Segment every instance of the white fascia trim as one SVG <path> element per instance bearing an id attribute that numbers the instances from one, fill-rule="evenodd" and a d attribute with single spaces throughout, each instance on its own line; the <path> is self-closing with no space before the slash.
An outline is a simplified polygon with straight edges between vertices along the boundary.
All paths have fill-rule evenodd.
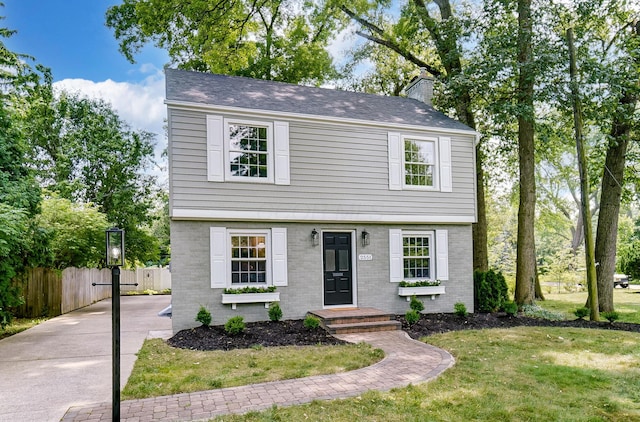
<path id="1" fill-rule="evenodd" d="M 481 136 L 477 131 L 469 130 L 451 129 L 416 125 L 387 123 L 365 120 L 344 118 L 328 116 L 322 116 L 297 113 L 278 112 L 269 110 L 251 109 L 236 107 L 202 104 L 183 101 L 165 100 L 165 104 L 171 109 L 192 110 L 202 111 L 208 113 L 230 113 L 242 116 L 255 117 L 261 117 L 271 119 L 309 121 L 328 122 L 337 124 L 360 125 L 379 127 L 389 129 L 396 129 L 425 131 L 441 133 L 467 135 L 475 137 L 474 141 L 477 145 Z"/>
<path id="2" fill-rule="evenodd" d="M 421 224 L 437 223 L 460 224 L 469 224 L 477 222 L 475 216 L 449 216 L 417 215 L 391 215 L 369 214 L 341 214 L 337 213 L 299 212 L 236 211 L 220 210 L 174 209 L 171 214 L 172 220 L 205 220 L 236 221 L 289 222 L 345 222 L 378 223 L 398 223 Z"/>

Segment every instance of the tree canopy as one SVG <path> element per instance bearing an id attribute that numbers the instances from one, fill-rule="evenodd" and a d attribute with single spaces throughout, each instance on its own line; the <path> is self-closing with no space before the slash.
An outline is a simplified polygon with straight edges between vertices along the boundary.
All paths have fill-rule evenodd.
<path id="1" fill-rule="evenodd" d="M 181 68 L 262 79 L 319 85 L 337 75 L 327 48 L 336 27 L 334 20 L 328 18 L 329 11 L 313 7 L 306 1 L 293 0 L 225 1 L 194 0 L 187 2 L 180 0 L 125 0 L 122 4 L 110 7 L 106 15 L 106 22 L 120 43 L 120 50 L 128 60 L 133 62 L 136 54 L 144 44 L 149 42 L 167 50 L 173 63 Z"/>
<path id="2" fill-rule="evenodd" d="M 127 256 L 132 262 L 154 260 L 159 252 L 157 242 L 142 228 L 151 224 L 157 190 L 154 177 L 149 172 L 153 163 L 154 134 L 132 130 L 117 114 L 110 105 L 101 100 L 87 98 L 65 92 L 54 93 L 49 73 L 45 69 L 42 82 L 33 86 L 30 95 L 21 98 L 21 127 L 30 151 L 28 161 L 35 170 L 36 177 L 41 186 L 72 202 L 79 204 L 94 204 L 110 224 L 124 229 L 127 234 Z"/>

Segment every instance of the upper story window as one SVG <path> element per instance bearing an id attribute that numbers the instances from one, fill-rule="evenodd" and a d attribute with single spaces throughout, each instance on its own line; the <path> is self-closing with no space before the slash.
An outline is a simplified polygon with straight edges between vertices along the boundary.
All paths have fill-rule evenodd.
<path id="1" fill-rule="evenodd" d="M 257 178 L 265 180 L 272 179 L 271 173 L 273 172 L 272 165 L 272 129 L 270 125 L 263 126 L 229 123 L 227 127 L 228 137 L 228 169 L 230 178 L 240 177 L 243 178 Z"/>
<path id="2" fill-rule="evenodd" d="M 214 182 L 237 182 L 270 183 L 285 185 L 290 185 L 289 160 L 289 122 L 275 121 L 253 121 L 238 119 L 231 119 L 218 115 L 208 115 L 206 119 L 207 143 L 207 180 Z"/>
<path id="3" fill-rule="evenodd" d="M 404 138 L 404 172 L 405 176 L 404 185 L 411 186 L 428 187 L 433 188 L 436 184 L 436 143 L 432 140 L 426 140 L 410 139 Z"/>
<path id="4" fill-rule="evenodd" d="M 388 132 L 389 185 L 389 190 L 400 190 L 404 189 L 423 190 L 446 192 L 452 192 L 451 136 L 423 136 L 405 135 L 394 132 Z"/>

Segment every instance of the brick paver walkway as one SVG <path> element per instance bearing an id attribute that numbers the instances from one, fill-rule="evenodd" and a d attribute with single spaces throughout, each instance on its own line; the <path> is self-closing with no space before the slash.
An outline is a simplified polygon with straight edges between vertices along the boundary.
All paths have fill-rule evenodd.
<path id="1" fill-rule="evenodd" d="M 386 391 L 398 387 L 425 382 L 435 377 L 453 365 L 454 359 L 448 352 L 411 339 L 403 330 L 372 333 L 349 334 L 338 337 L 351 342 L 363 341 L 383 350 L 386 355 L 383 360 L 372 366 L 349 372 L 243 386 L 121 402 L 121 420 L 129 422 L 158 421 L 190 421 L 203 420 L 230 413 L 243 413 L 268 409 L 274 405 L 285 406 L 306 403 L 315 400 L 328 400 L 355 396 L 370 390 Z M 111 402 L 88 407 L 71 407 L 62 420 L 66 422 L 109 421 L 112 416 Z"/>

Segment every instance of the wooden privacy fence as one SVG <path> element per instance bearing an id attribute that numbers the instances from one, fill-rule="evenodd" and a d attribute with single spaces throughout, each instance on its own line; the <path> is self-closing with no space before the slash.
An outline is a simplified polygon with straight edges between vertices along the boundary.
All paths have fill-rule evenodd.
<path id="1" fill-rule="evenodd" d="M 25 303 L 16 309 L 15 316 L 22 317 L 57 316 L 91 304 L 104 299 L 111 297 L 111 285 L 101 285 L 93 286 L 92 283 L 103 284 L 111 284 L 111 269 L 69 268 L 62 270 L 43 268 L 31 268 L 13 281 L 21 286 Z M 121 292 L 153 290 L 160 291 L 171 287 L 171 278 L 168 270 L 159 268 L 146 268 L 134 270 L 121 270 L 120 284 L 132 284 L 137 282 L 139 286 L 121 286 Z"/>

